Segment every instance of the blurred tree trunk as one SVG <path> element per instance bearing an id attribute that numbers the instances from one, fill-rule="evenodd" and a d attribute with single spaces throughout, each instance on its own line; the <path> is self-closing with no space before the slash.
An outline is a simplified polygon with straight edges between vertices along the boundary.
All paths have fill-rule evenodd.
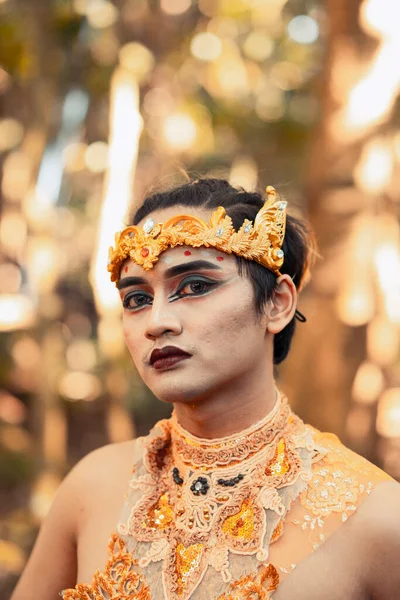
<path id="1" fill-rule="evenodd" d="M 353 201 L 362 193 L 354 187 L 352 172 L 359 158 L 361 145 L 359 141 L 338 145 L 328 124 L 334 112 L 341 108 L 336 91 L 338 72 L 341 68 L 345 53 L 355 57 L 354 63 L 346 61 L 346 77 L 354 83 L 360 76 L 359 58 L 366 55 L 371 47 L 371 40 L 359 29 L 358 16 L 362 0 L 328 0 L 326 6 L 329 31 L 324 65 L 321 71 L 320 92 L 321 118 L 312 143 L 308 172 L 306 176 L 305 190 L 309 212 L 307 216 L 316 233 L 320 256 L 312 272 L 312 280 L 300 297 L 298 306 L 308 319 L 306 324 L 298 323 L 289 360 L 282 367 L 283 388 L 288 395 L 293 407 L 304 420 L 324 431 L 334 431 L 346 444 L 346 420 L 351 400 L 351 388 L 358 367 L 365 356 L 365 344 L 366 326 L 350 327 L 340 321 L 335 306 L 338 285 L 341 277 L 339 256 L 350 227 L 361 203 Z M 373 447 L 363 447 L 363 453 L 373 460 Z M 354 206 L 354 210 L 336 210 L 338 205 L 349 207 Z"/>

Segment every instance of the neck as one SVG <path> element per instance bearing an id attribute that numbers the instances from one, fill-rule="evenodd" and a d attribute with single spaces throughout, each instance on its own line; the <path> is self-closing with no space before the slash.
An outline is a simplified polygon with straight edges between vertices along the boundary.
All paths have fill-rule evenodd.
<path id="1" fill-rule="evenodd" d="M 174 410 L 177 421 L 183 428 L 194 436 L 207 439 L 220 438 L 234 434 L 248 428 L 265 417 L 274 407 L 277 401 L 277 392 L 271 369 L 270 377 L 264 371 L 264 374 L 251 372 L 246 379 L 232 380 L 231 385 L 227 386 L 208 397 L 196 398 L 196 401 L 191 403 L 181 402 L 175 404 Z"/>

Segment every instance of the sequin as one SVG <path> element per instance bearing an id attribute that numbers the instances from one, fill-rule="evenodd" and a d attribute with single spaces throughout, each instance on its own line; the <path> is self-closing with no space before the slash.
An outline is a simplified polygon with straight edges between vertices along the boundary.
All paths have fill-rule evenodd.
<path id="1" fill-rule="evenodd" d="M 290 465 L 288 457 L 287 457 L 285 440 L 283 438 L 278 442 L 274 456 L 272 460 L 267 466 L 265 470 L 266 475 L 271 476 L 282 475 L 287 473 L 290 469 Z"/>
<path id="2" fill-rule="evenodd" d="M 240 511 L 238 513 L 226 518 L 222 525 L 222 530 L 226 535 L 245 540 L 251 539 L 255 528 L 255 516 L 253 507 L 250 499 L 246 499 L 242 504 Z"/>
<path id="3" fill-rule="evenodd" d="M 178 588 L 177 592 L 180 597 L 186 589 L 191 575 L 199 569 L 204 548 L 203 544 L 194 544 L 186 547 L 181 543 L 179 543 L 176 548 L 175 559 L 175 567 L 177 576 Z"/>
<path id="4" fill-rule="evenodd" d="M 155 529 L 162 530 L 166 529 L 172 523 L 173 517 L 173 511 L 168 502 L 168 493 L 164 493 L 160 498 L 156 504 L 149 509 L 147 519 L 142 522 L 142 528 L 151 528 Z"/>

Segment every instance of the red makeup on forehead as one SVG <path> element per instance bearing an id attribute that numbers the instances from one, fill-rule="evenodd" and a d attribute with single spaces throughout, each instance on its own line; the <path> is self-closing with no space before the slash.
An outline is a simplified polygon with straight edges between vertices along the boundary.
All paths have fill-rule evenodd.
<path id="1" fill-rule="evenodd" d="M 185 257 L 186 256 L 190 256 L 191 254 L 191 252 L 187 250 L 184 252 Z"/>
<path id="2" fill-rule="evenodd" d="M 124 269 L 124 272 L 127 273 L 128 271 L 128 267 L 127 265 Z"/>
<path id="3" fill-rule="evenodd" d="M 224 259 L 225 258 L 221 256 L 217 256 L 216 259 L 219 261 L 223 261 Z"/>

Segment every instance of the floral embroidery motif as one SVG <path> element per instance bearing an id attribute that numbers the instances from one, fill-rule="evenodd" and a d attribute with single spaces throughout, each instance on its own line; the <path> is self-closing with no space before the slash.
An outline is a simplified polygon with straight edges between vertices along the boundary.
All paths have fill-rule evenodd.
<path id="1" fill-rule="evenodd" d="M 231 583 L 227 592 L 218 597 L 218 600 L 268 600 L 271 598 L 270 593 L 277 589 L 279 582 L 279 575 L 275 567 L 270 564 L 260 567 L 256 576 L 252 574 L 241 578 L 235 582 Z"/>
<path id="2" fill-rule="evenodd" d="M 63 590 L 60 594 L 64 600 L 102 600 L 106 598 L 109 600 L 151 600 L 150 590 L 143 577 L 132 569 L 137 566 L 137 560 L 126 550 L 125 543 L 121 540 L 117 534 L 113 534 L 108 545 L 108 550 L 111 557 L 108 561 L 104 572 L 96 571 L 91 585 L 83 584 L 78 584 L 75 589 L 71 589 Z"/>
<path id="3" fill-rule="evenodd" d="M 360 456 L 343 446 L 335 435 L 324 433 L 315 430 L 315 446 L 320 448 L 320 452 L 316 452 L 313 459 L 312 476 L 308 483 L 307 489 L 302 492 L 299 499 L 305 510 L 302 520 L 298 519 L 291 520 L 294 524 L 300 526 L 305 531 L 309 531 L 309 539 L 312 544 L 312 550 L 317 550 L 326 540 L 325 526 L 329 517 L 335 514 L 339 516 L 342 523 L 346 522 L 350 515 L 355 512 L 362 496 L 370 495 L 374 487 L 373 479 L 379 474 L 379 479 L 390 481 L 391 477 Z"/>
<path id="4" fill-rule="evenodd" d="M 145 552 L 139 560 L 139 565 L 143 567 L 162 560 L 162 574 L 165 596 L 170 600 L 186 600 L 193 594 L 210 566 L 221 574 L 221 585 L 232 580 L 230 553 L 254 556 L 253 568 L 267 561 L 271 538 L 278 539 L 280 532 L 276 527 L 288 510 L 290 503 L 306 485 L 301 476 L 306 474 L 301 452 L 305 454 L 311 467 L 311 452 L 303 449 L 312 444 L 301 420 L 292 413 L 285 397 L 279 395 L 275 407 L 266 418 L 240 434 L 217 440 L 195 438 L 180 427 L 174 417 L 158 423 L 159 434 L 141 441 L 145 448 L 142 468 L 137 469 L 130 488 L 144 492 L 132 506 L 126 522 L 120 524 L 119 532 L 134 539 Z M 233 481 L 231 486 L 222 485 L 220 481 Z M 176 482 L 176 472 L 180 479 Z"/>

